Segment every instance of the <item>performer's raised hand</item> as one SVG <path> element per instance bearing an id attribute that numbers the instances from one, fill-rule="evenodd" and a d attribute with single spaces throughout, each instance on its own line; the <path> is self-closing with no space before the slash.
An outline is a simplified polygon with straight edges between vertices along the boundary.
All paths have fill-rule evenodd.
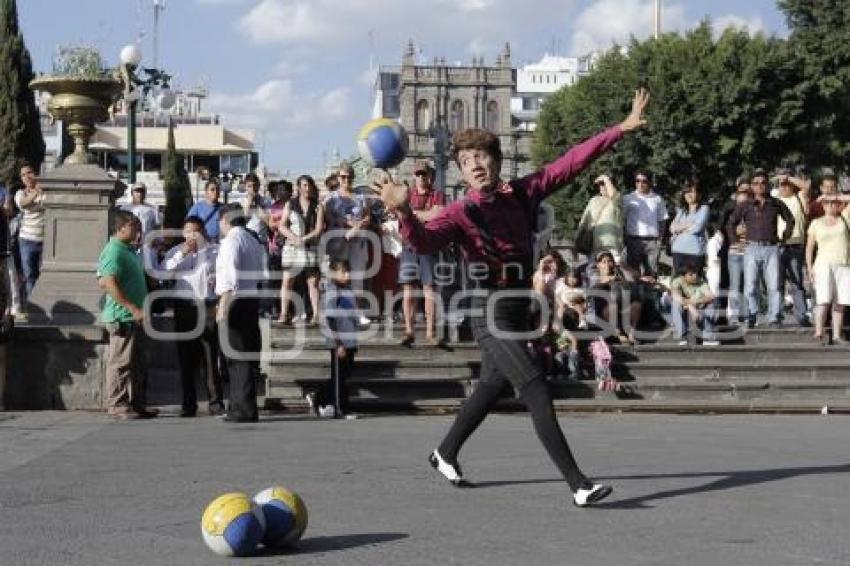
<path id="1" fill-rule="evenodd" d="M 393 211 L 403 210 L 407 208 L 409 204 L 409 186 L 405 183 L 396 183 L 388 173 L 377 182 L 380 187 L 381 198 L 388 210 Z"/>
<path id="2" fill-rule="evenodd" d="M 620 129 L 624 132 L 629 132 L 644 126 L 647 122 L 643 115 L 650 98 L 649 92 L 644 88 L 636 90 L 632 105 L 632 109 L 630 113 L 620 125 Z"/>

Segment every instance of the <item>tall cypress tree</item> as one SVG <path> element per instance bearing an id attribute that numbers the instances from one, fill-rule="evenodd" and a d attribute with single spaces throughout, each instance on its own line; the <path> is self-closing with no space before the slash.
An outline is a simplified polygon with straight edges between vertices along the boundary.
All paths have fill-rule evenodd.
<path id="1" fill-rule="evenodd" d="M 166 200 L 163 224 L 163 228 L 180 228 L 192 202 L 191 187 L 188 175 L 183 166 L 183 158 L 177 154 L 173 124 L 169 118 L 168 141 L 163 167 L 163 186 Z"/>
<path id="2" fill-rule="evenodd" d="M 28 86 L 33 77 L 31 58 L 19 29 L 16 0 L 0 0 L 0 181 L 8 186 L 19 185 L 18 166 L 24 160 L 28 161 L 38 170 L 44 158 L 45 152 L 45 145 L 41 131 L 39 114 L 35 101 L 33 91 Z"/>

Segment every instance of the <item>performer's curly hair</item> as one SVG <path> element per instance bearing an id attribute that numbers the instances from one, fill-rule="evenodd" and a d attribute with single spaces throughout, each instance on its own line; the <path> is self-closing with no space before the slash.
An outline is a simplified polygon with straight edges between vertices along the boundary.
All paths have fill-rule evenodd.
<path id="1" fill-rule="evenodd" d="M 502 153 L 499 138 L 494 134 L 484 129 L 472 128 L 468 128 L 455 133 L 452 140 L 452 157 L 459 166 L 458 155 L 460 151 L 474 149 L 485 151 L 498 161 L 502 161 Z"/>

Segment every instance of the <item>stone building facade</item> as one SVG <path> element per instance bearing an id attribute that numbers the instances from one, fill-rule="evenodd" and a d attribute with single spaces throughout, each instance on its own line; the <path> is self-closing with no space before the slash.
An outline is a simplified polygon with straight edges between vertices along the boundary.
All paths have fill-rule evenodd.
<path id="1" fill-rule="evenodd" d="M 502 178 L 511 179 L 530 173 L 531 132 L 518 130 L 511 112 L 511 101 L 516 91 L 516 71 L 512 65 L 510 49 L 508 43 L 493 65 L 485 64 L 483 58 L 474 58 L 470 65 L 447 64 L 445 59 L 436 59 L 430 64 L 417 63 L 415 46 L 411 41 L 404 54 L 401 67 L 383 67 L 379 73 L 376 86 L 374 116 L 399 119 L 409 136 L 409 150 L 407 158 L 399 167 L 400 178 L 411 179 L 414 160 L 430 159 L 436 169 L 436 184 L 446 190 L 448 198 L 456 198 L 463 191 L 457 166 L 449 157 L 451 135 L 456 131 L 469 127 L 484 128 L 499 136 L 504 157 L 502 165 Z"/>

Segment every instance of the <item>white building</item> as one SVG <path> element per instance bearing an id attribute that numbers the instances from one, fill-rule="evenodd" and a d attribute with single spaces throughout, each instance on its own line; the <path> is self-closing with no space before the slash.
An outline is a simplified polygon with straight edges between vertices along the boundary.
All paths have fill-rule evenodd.
<path id="1" fill-rule="evenodd" d="M 563 87 L 573 85 L 591 70 L 599 55 L 595 52 L 581 58 L 569 57 L 558 57 L 547 53 L 539 62 L 527 65 L 516 70 L 516 92 L 511 101 L 511 112 L 517 123 L 517 129 L 525 131 L 534 131 L 542 103 L 547 97 Z"/>

